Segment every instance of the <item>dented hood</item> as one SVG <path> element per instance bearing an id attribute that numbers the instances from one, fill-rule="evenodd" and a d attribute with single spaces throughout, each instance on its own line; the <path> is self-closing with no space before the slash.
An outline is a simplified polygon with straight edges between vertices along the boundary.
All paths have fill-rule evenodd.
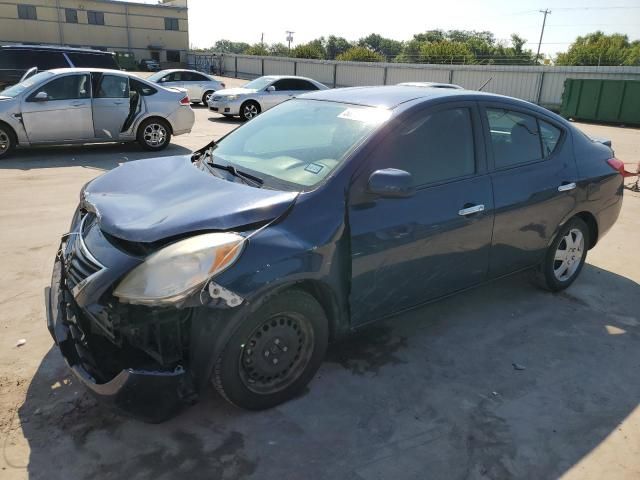
<path id="1" fill-rule="evenodd" d="M 284 213 L 295 199 L 298 193 L 261 189 L 223 179 L 201 170 L 191 163 L 190 156 L 174 156 L 135 161 L 124 164 L 92 181 L 83 191 L 83 201 L 91 209 L 95 211 L 99 219 L 101 229 L 107 233 L 125 240 L 140 242 L 152 242 L 177 235 L 205 230 L 228 230 L 271 220 Z"/>

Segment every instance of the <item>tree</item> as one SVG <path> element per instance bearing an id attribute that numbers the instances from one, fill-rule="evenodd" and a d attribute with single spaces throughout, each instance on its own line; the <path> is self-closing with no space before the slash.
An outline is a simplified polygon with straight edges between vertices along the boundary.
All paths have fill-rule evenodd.
<path id="1" fill-rule="evenodd" d="M 372 62 L 379 62 L 384 61 L 384 57 L 380 54 L 362 46 L 355 46 L 340 54 L 336 58 L 337 60 L 344 61 Z"/>
<path id="2" fill-rule="evenodd" d="M 319 46 L 315 40 L 306 44 L 302 44 L 295 47 L 292 52 L 292 56 L 296 58 L 319 59 L 324 59 L 324 52 L 321 46 Z"/>
<path id="3" fill-rule="evenodd" d="M 350 49 L 353 45 L 349 41 L 342 37 L 337 37 L 333 35 L 328 37 L 325 46 L 326 58 L 332 60 L 336 58 L 339 55 L 345 52 Z"/>
<path id="4" fill-rule="evenodd" d="M 242 42 L 234 42 L 224 39 L 216 41 L 214 46 L 214 50 L 219 52 L 232 53 L 239 54 L 250 48 L 249 44 Z"/>
<path id="5" fill-rule="evenodd" d="M 286 44 L 280 43 L 274 43 L 268 47 L 269 54 L 273 56 L 288 57 L 289 55 L 289 49 Z"/>
<path id="6" fill-rule="evenodd" d="M 378 34 L 371 34 L 366 37 L 362 38 L 358 41 L 358 46 L 364 47 L 387 58 L 393 58 L 400 54 L 403 48 L 402 42 L 383 37 Z"/>
<path id="7" fill-rule="evenodd" d="M 630 43 L 627 35 L 619 34 L 607 35 L 600 31 L 597 31 L 586 35 L 577 37 L 575 41 L 571 44 L 567 52 L 558 54 L 556 60 L 556 64 L 561 65 L 640 65 L 640 49 L 638 41 Z"/>
<path id="8" fill-rule="evenodd" d="M 466 44 L 460 42 L 446 41 L 425 43 L 421 46 L 418 60 L 420 63 L 443 64 L 457 64 L 474 63 L 474 55 Z"/>
<path id="9" fill-rule="evenodd" d="M 267 49 L 263 44 L 259 43 L 253 45 L 246 49 L 243 53 L 247 55 L 265 56 L 269 56 L 269 51 Z"/>

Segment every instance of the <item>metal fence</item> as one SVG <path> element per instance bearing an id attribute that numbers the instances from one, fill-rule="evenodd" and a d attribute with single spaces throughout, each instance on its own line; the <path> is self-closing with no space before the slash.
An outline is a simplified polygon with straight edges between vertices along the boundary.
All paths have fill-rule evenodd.
<path id="1" fill-rule="evenodd" d="M 306 76 L 333 87 L 341 87 L 371 85 L 389 85 L 411 81 L 431 81 L 457 84 L 469 89 L 476 89 L 491 78 L 484 91 L 516 97 L 558 110 L 561 104 L 564 82 L 567 78 L 586 79 L 605 79 L 640 80 L 640 67 L 590 67 L 474 65 L 444 65 L 422 64 L 349 62 L 226 54 L 206 55 L 189 53 L 187 63 L 200 70 L 240 78 L 252 79 L 264 75 L 284 74 Z"/>

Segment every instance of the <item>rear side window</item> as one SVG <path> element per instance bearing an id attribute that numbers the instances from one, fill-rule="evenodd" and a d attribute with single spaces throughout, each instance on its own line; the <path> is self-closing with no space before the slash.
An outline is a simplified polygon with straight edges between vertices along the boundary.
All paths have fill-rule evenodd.
<path id="1" fill-rule="evenodd" d="M 394 136 L 390 147 L 382 149 L 388 164 L 381 168 L 393 167 L 405 170 L 412 174 L 415 186 L 444 181 L 475 174 L 475 153 L 471 113 L 468 108 L 454 108 L 433 113 L 417 115 L 403 125 Z"/>
<path id="2" fill-rule="evenodd" d="M 543 158 L 536 117 L 504 109 L 486 108 L 495 165 L 496 168 L 503 168 L 539 160 Z"/>
<path id="3" fill-rule="evenodd" d="M 127 77 L 112 75 L 103 75 L 95 98 L 129 98 L 129 85 Z"/>
<path id="4" fill-rule="evenodd" d="M 545 158 L 551 155 L 557 146 L 561 136 L 561 130 L 547 122 L 539 120 L 540 133 L 542 144 L 543 149 L 543 153 Z"/>
<path id="5" fill-rule="evenodd" d="M 156 89 L 144 83 L 130 77 L 129 82 L 131 91 L 134 91 L 143 96 L 148 96 L 157 93 Z"/>
<path id="6" fill-rule="evenodd" d="M 66 52 L 69 58 L 75 67 L 95 68 L 118 69 L 119 68 L 112 54 L 89 53 L 85 52 Z"/>

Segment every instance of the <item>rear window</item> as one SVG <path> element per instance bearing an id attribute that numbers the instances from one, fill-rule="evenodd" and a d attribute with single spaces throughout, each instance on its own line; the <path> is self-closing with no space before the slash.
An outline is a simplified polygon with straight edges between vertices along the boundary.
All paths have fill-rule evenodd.
<path id="1" fill-rule="evenodd" d="M 79 67 L 103 68 L 110 69 L 119 69 L 114 57 L 112 54 L 87 53 L 85 52 L 68 52 L 67 54 L 74 66 Z"/>
<path id="2" fill-rule="evenodd" d="M 158 93 L 156 89 L 148 85 L 133 78 L 129 78 L 130 90 L 134 91 L 143 96 L 149 96 Z"/>
<path id="3" fill-rule="evenodd" d="M 0 68 L 5 69 L 26 70 L 35 66 L 40 70 L 47 70 L 57 68 L 63 68 L 70 67 L 61 51 L 21 49 L 11 50 L 0 50 Z"/>

